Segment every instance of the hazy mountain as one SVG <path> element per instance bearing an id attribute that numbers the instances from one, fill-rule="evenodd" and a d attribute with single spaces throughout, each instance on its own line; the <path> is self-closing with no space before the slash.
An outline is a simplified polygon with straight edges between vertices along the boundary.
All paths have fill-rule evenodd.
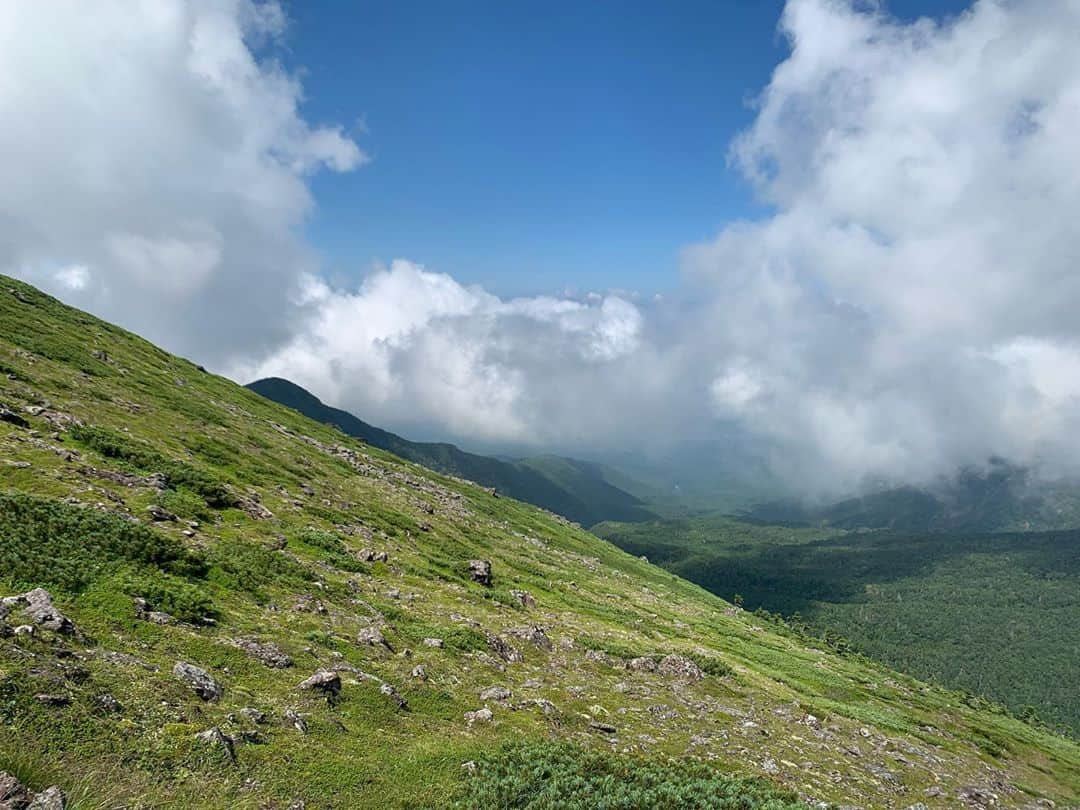
<path id="1" fill-rule="evenodd" d="M 966 469 L 926 487 L 903 486 L 882 489 L 821 506 L 809 506 L 793 501 L 776 501 L 758 505 L 746 510 L 745 517 L 771 523 L 791 523 L 847 529 L 880 528 L 911 532 L 971 532 L 1049 530 L 1080 527 L 1080 483 L 1066 481 L 1047 482 L 1034 477 L 1029 470 L 997 458 L 990 460 L 985 469 Z"/>
<path id="2" fill-rule="evenodd" d="M 605 519 L 631 522 L 651 519 L 655 517 L 638 498 L 607 482 L 608 472 L 602 465 L 554 456 L 546 456 L 520 460 L 510 460 L 466 452 L 449 443 L 415 442 L 371 425 L 343 410 L 328 406 L 302 387 L 282 378 L 266 378 L 251 383 L 246 387 L 268 398 L 299 411 L 312 419 L 335 426 L 348 435 L 439 472 L 457 476 L 497 490 L 509 496 L 540 506 L 588 527 Z"/>

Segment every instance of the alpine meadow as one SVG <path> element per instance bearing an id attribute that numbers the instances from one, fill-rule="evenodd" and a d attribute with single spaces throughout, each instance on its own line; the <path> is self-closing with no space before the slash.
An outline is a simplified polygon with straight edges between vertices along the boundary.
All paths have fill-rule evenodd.
<path id="1" fill-rule="evenodd" d="M 1080 0 L 595 0 L 351 3 L 316 0 L 3 0 L 0 4 L 0 810 L 1080 810 L 1080 114 Z"/>

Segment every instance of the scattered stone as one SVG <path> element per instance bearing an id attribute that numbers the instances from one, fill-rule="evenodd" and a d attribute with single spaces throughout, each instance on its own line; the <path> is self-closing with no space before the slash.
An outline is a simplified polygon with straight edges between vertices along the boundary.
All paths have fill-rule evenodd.
<path id="1" fill-rule="evenodd" d="M 30 428 L 30 423 L 24 417 L 4 407 L 0 407 L 0 421 L 6 422 L 21 428 Z"/>
<path id="2" fill-rule="evenodd" d="M 388 562 L 388 553 L 385 551 L 377 551 L 370 548 L 363 548 L 355 554 L 356 558 L 362 562 Z"/>
<path id="3" fill-rule="evenodd" d="M 539 679 L 529 679 L 522 684 L 522 687 L 528 689 L 537 689 L 542 688 L 543 684 Z"/>
<path id="4" fill-rule="evenodd" d="M 136 616 L 141 619 L 160 625 L 167 625 L 176 623 L 176 619 L 169 614 L 164 612 L 151 610 L 147 601 L 140 597 L 135 597 L 133 600 Z"/>
<path id="5" fill-rule="evenodd" d="M 285 711 L 284 715 L 286 720 L 301 734 L 306 734 L 308 730 L 308 725 L 305 719 L 293 709 L 290 708 Z"/>
<path id="6" fill-rule="evenodd" d="M 59 787 L 54 785 L 47 788 L 34 796 L 26 810 L 64 810 L 65 806 L 65 798 Z"/>
<path id="7" fill-rule="evenodd" d="M 998 800 L 998 795 L 988 790 L 973 786 L 968 786 L 960 789 L 957 795 L 960 800 L 974 805 L 978 807 L 991 807 L 996 805 Z"/>
<path id="8" fill-rule="evenodd" d="M 466 771 L 469 773 L 474 773 L 478 770 L 478 766 L 476 762 L 471 760 L 461 763 L 461 769 Z"/>
<path id="9" fill-rule="evenodd" d="M 520 662 L 524 660 L 522 654 L 505 640 L 493 633 L 485 630 L 485 636 L 490 648 L 501 658 L 507 662 Z"/>
<path id="10" fill-rule="evenodd" d="M 339 675 L 335 672 L 324 670 L 320 670 L 300 683 L 297 687 L 302 690 L 317 691 L 324 693 L 329 697 L 336 697 L 340 692 L 342 683 Z"/>
<path id="11" fill-rule="evenodd" d="M 240 710 L 240 715 L 251 723 L 258 725 L 264 724 L 266 721 L 266 717 L 265 713 L 253 707 L 245 707 Z"/>
<path id="12" fill-rule="evenodd" d="M 122 706 L 116 698 L 110 694 L 103 694 L 97 698 L 96 704 L 101 711 L 111 714 L 116 714 L 122 712 Z"/>
<path id="13" fill-rule="evenodd" d="M 657 667 L 658 673 L 668 676 L 690 681 L 699 681 L 704 677 L 704 673 L 693 660 L 677 654 L 669 654 L 662 659 Z"/>
<path id="14" fill-rule="evenodd" d="M 35 695 L 35 700 L 44 705 L 55 707 L 65 707 L 71 704 L 71 699 L 67 695 L 57 694 L 40 693 Z"/>
<path id="15" fill-rule="evenodd" d="M 398 708 L 407 711 L 409 707 L 404 697 L 400 695 L 394 687 L 388 683 L 384 682 L 380 684 L 380 693 L 394 700 L 398 706 Z"/>
<path id="16" fill-rule="evenodd" d="M 401 593 L 399 589 L 390 589 L 385 594 L 387 598 L 396 600 L 401 598 Z"/>
<path id="17" fill-rule="evenodd" d="M 263 643 L 251 638 L 238 638 L 234 642 L 238 647 L 270 668 L 283 669 L 293 666 L 293 659 L 274 643 Z"/>
<path id="18" fill-rule="evenodd" d="M 36 624 L 52 631 L 64 634 L 75 634 L 75 625 L 53 605 L 51 596 L 45 589 L 37 588 L 25 593 L 5 598 L 0 601 L 0 617 L 6 616 L 11 610 L 21 607 L 27 616 L 31 618 Z"/>
<path id="19" fill-rule="evenodd" d="M 616 662 L 611 656 L 602 651 L 589 649 L 585 653 L 586 660 L 602 664 L 608 666 L 614 666 Z"/>
<path id="20" fill-rule="evenodd" d="M 903 810 L 929 810 L 928 806 L 925 803 L 919 802 L 907 806 Z"/>
<path id="21" fill-rule="evenodd" d="M 595 721 L 589 723 L 589 728 L 600 733 L 607 734 L 613 734 L 617 732 L 617 728 L 611 724 Z"/>
<path id="22" fill-rule="evenodd" d="M 530 642 L 539 648 L 549 651 L 553 650 L 553 644 L 541 626 L 532 626 L 523 628 L 512 628 L 505 631 L 508 635 Z"/>
<path id="23" fill-rule="evenodd" d="M 208 672 L 192 664 L 184 662 L 177 662 L 172 670 L 173 675 L 185 683 L 202 699 L 208 701 L 216 701 L 220 699 L 223 693 L 223 689 Z"/>
<path id="24" fill-rule="evenodd" d="M 479 696 L 483 700 L 505 701 L 511 698 L 512 692 L 508 688 L 500 686 L 491 686 L 481 692 Z"/>
<path id="25" fill-rule="evenodd" d="M 765 758 L 761 764 L 761 768 L 764 773 L 772 775 L 779 773 L 779 767 L 774 759 L 770 758 Z"/>
<path id="26" fill-rule="evenodd" d="M 525 608 L 535 607 L 537 603 L 534 597 L 529 592 L 522 590 L 511 590 L 510 594 L 520 607 Z"/>
<path id="27" fill-rule="evenodd" d="M 12 775 L 5 772 L 0 772 L 0 808 L 15 810 L 20 810 L 28 804 L 31 798 L 30 792 Z"/>
<path id="28" fill-rule="evenodd" d="M 147 507 L 147 511 L 154 522 L 178 522 L 178 516 L 156 504 L 152 504 Z"/>
<path id="29" fill-rule="evenodd" d="M 236 759 L 233 739 L 229 736 L 224 734 L 218 727 L 213 727 L 205 731 L 195 735 L 197 740 L 209 746 L 222 749 L 226 754 L 231 762 L 235 763 Z"/>
<path id="30" fill-rule="evenodd" d="M 381 645 L 392 651 L 392 649 L 379 628 L 375 626 L 370 626 L 362 629 L 358 632 L 357 639 L 358 643 L 374 646 Z"/>
<path id="31" fill-rule="evenodd" d="M 444 643 L 443 639 L 439 638 L 424 638 L 422 642 L 424 646 L 436 648 L 444 648 Z"/>
<path id="32" fill-rule="evenodd" d="M 628 669 L 637 672 L 656 672 L 657 668 L 657 664 L 655 660 L 649 657 L 639 657 L 630 660 L 627 665 Z"/>
<path id="33" fill-rule="evenodd" d="M 552 701 L 544 698 L 534 698 L 522 702 L 515 705 L 515 708 L 534 706 L 538 708 L 546 715 L 553 715 L 558 713 L 558 709 Z"/>
<path id="34" fill-rule="evenodd" d="M 468 565 L 471 578 L 476 582 L 486 587 L 492 586 L 492 566 L 490 560 L 474 559 L 469 561 Z"/>
<path id="35" fill-rule="evenodd" d="M 474 711 L 465 712 L 464 717 L 468 725 L 471 726 L 476 723 L 484 723 L 491 722 L 493 718 L 493 713 L 487 707 Z"/>
<path id="36" fill-rule="evenodd" d="M 18 625 L 13 630 L 13 632 L 16 637 L 33 636 L 36 631 L 34 625 Z"/>
<path id="37" fill-rule="evenodd" d="M 250 517 L 257 520 L 263 520 L 272 519 L 274 516 L 273 512 L 259 502 L 255 496 L 246 496 L 237 498 L 237 506 Z"/>
<path id="38" fill-rule="evenodd" d="M 417 665 L 411 672 L 411 677 L 421 680 L 426 680 L 428 676 L 425 668 L 421 665 Z"/>

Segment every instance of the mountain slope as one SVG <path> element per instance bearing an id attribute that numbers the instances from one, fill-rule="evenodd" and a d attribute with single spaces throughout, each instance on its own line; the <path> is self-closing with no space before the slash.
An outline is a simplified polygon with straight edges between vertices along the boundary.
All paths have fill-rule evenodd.
<path id="1" fill-rule="evenodd" d="M 796 522 L 841 529 L 882 528 L 906 532 L 965 532 L 1054 530 L 1080 527 L 1080 484 L 1074 481 L 1045 482 L 1033 480 L 1029 470 L 994 457 L 984 470 L 965 469 L 928 487 L 895 487 L 865 494 L 821 507 L 808 507 L 793 503 L 778 503 L 759 505 L 747 511 L 747 517 L 768 522 Z"/>
<path id="2" fill-rule="evenodd" d="M 601 524 L 593 530 L 631 553 L 640 554 L 726 598 L 742 597 L 748 610 L 760 608 L 800 618 L 820 633 L 838 634 L 869 655 L 916 675 L 1002 701 L 1019 713 L 1035 712 L 1041 719 L 1080 735 L 1080 696 L 1074 682 L 1080 659 L 1080 531 L 981 534 L 868 532 L 846 533 L 831 529 L 751 525 L 726 516 L 713 515 L 660 523 Z"/>
<path id="3" fill-rule="evenodd" d="M 637 498 L 605 482 L 597 466 L 569 459 L 559 459 L 554 473 L 545 462 L 556 458 L 532 459 L 514 462 L 466 452 L 451 444 L 413 442 L 364 422 L 348 412 L 328 406 L 302 387 L 282 378 L 266 378 L 250 383 L 247 387 L 272 400 L 292 408 L 317 421 L 336 426 L 345 433 L 369 444 L 439 472 L 463 478 L 485 486 L 493 487 L 510 496 L 542 507 L 586 526 L 605 520 L 634 521 L 653 518 Z"/>
<path id="4" fill-rule="evenodd" d="M 960 806 L 1034 807 L 1037 798 L 1074 802 L 1080 789 L 1080 748 L 1071 742 L 854 656 L 839 655 L 747 613 L 540 510 L 433 473 L 337 432 L 10 279 L 0 278 L 0 596 L 0 634 L 0 765 L 36 791 L 56 781 L 79 807 L 383 808 L 524 806 L 524 798 L 569 790 L 584 808 L 593 789 L 633 791 L 627 806 L 788 808 L 762 786 L 730 781 L 715 769 L 755 777 L 813 800 L 869 807 Z M 590 758 L 542 745 L 547 738 L 588 750 Z"/>

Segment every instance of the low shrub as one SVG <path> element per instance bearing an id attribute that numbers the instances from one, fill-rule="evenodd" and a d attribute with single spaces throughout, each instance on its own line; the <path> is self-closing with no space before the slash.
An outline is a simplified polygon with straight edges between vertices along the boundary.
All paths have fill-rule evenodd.
<path id="1" fill-rule="evenodd" d="M 457 810 L 486 810 L 490 808 L 519 808 L 523 810 L 694 810 L 807 810 L 794 796 L 763 781 L 731 776 L 704 762 L 653 756 L 649 758 L 587 749 L 568 743 L 550 742 L 514 743 L 477 760 L 477 769 L 459 793 L 453 806 Z"/>
<path id="2" fill-rule="evenodd" d="M 47 498 L 11 493 L 0 493 L 0 576 L 14 586 L 50 586 L 77 593 L 95 579 L 124 565 L 149 566 L 180 577 L 202 576 L 206 571 L 206 561 L 175 539 L 118 515 L 81 507 Z"/>
<path id="3" fill-rule="evenodd" d="M 167 458 L 149 445 L 100 426 L 74 425 L 68 434 L 78 442 L 106 457 L 120 461 L 141 472 L 159 473 L 165 476 L 167 486 L 173 489 L 184 487 L 201 496 L 210 507 L 225 508 L 237 505 L 237 500 L 225 483 L 207 472 L 185 463 Z"/>
<path id="4" fill-rule="evenodd" d="M 206 619 L 215 618 L 219 615 L 211 599 L 203 589 L 181 578 L 158 571 L 130 569 L 122 572 L 117 576 L 115 584 L 118 589 L 131 596 L 144 598 L 151 609 L 167 613 L 182 621 L 197 623 Z"/>

